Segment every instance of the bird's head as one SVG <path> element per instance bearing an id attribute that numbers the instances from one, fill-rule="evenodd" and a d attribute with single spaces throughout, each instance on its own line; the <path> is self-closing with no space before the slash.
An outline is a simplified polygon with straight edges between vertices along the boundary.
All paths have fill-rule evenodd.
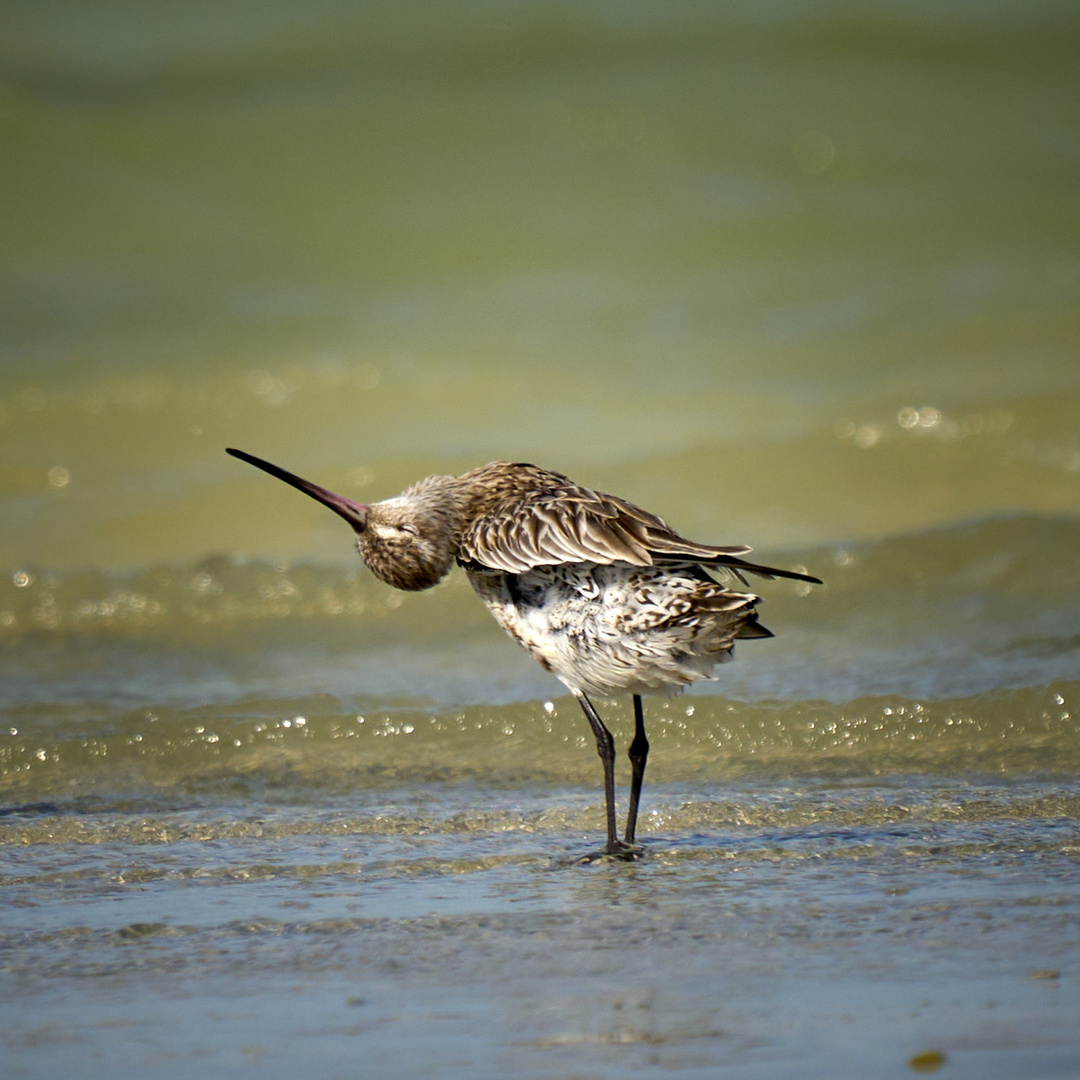
<path id="1" fill-rule="evenodd" d="M 378 578 L 399 589 L 414 591 L 430 588 L 443 578 L 452 566 L 463 522 L 463 503 L 457 478 L 446 476 L 428 477 L 396 497 L 373 504 L 363 504 L 333 493 L 264 460 L 235 449 L 228 449 L 228 453 L 261 469 L 312 497 L 346 520 L 355 531 L 358 550 L 368 567 Z"/>
<path id="2" fill-rule="evenodd" d="M 446 575 L 452 566 L 462 528 L 463 510 L 457 477 L 431 476 L 408 489 L 400 495 L 371 505 L 368 509 L 366 528 L 357 535 L 358 549 L 365 562 L 378 578 L 400 589 L 415 591 L 432 587 Z"/>

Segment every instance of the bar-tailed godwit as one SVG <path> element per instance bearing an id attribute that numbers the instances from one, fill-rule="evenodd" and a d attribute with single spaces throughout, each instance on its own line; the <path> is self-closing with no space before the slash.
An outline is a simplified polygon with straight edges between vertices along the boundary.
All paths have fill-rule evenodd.
<path id="1" fill-rule="evenodd" d="M 637 857 L 636 820 L 648 750 L 641 696 L 647 693 L 669 694 L 713 674 L 714 666 L 730 658 L 735 640 L 773 636 L 757 620 L 758 595 L 728 587 L 733 583 L 747 585 L 744 574 L 822 583 L 809 574 L 745 562 L 748 546 L 708 546 L 683 539 L 658 517 L 623 499 L 578 485 L 566 477 L 530 464 L 495 462 L 457 476 L 430 476 L 393 498 L 366 505 L 340 496 L 250 454 L 230 448 L 230 453 L 306 493 L 345 519 L 355 531 L 360 555 L 376 577 L 396 588 L 413 591 L 434 587 L 457 562 L 499 625 L 572 692 L 589 720 L 603 765 L 607 824 L 606 854 L 627 858 Z M 631 787 L 624 839 L 618 838 L 615 812 L 614 741 L 588 696 L 610 696 L 632 694 L 636 731 L 629 748 Z"/>

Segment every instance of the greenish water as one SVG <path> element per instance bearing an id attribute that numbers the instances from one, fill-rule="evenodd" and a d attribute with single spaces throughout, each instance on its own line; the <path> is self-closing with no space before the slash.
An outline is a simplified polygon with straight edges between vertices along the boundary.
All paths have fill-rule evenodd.
<path id="1" fill-rule="evenodd" d="M 888 1076 L 1073 1077 L 1080 1068 L 1080 733 L 1080 158 L 1080 16 L 1066 3 L 359 3 L 79 4 L 8 3 L 0 15 L 0 993 L 9 1075 L 421 1076 Z M 603 830 L 598 761 L 575 703 L 497 629 L 459 575 L 425 595 L 396 594 L 367 575 L 338 519 L 223 454 L 237 445 L 360 500 L 383 498 L 430 472 L 458 472 L 494 459 L 530 460 L 641 503 L 701 542 L 752 544 L 763 560 L 807 567 L 826 587 L 762 583 L 770 641 L 745 642 L 718 682 L 646 707 L 651 742 L 638 863 L 575 865 Z M 622 751 L 633 729 L 627 700 L 603 705 Z"/>

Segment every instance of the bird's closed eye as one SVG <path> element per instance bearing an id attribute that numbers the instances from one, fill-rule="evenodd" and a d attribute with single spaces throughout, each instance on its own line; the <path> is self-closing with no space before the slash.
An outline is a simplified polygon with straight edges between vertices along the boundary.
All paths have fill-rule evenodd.
<path id="1" fill-rule="evenodd" d="M 419 536 L 419 531 L 416 526 L 409 524 L 404 524 L 398 527 L 400 531 L 411 536 Z"/>

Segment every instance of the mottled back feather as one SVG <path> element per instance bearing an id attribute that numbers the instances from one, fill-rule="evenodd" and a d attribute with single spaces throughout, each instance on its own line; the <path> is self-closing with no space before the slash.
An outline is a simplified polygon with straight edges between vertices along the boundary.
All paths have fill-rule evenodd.
<path id="1" fill-rule="evenodd" d="M 659 517 L 619 497 L 582 487 L 563 475 L 528 464 L 496 462 L 463 474 L 461 480 L 467 482 L 474 495 L 458 545 L 458 559 L 461 564 L 519 574 L 538 567 L 574 562 L 589 562 L 605 565 L 621 562 L 643 567 L 688 559 L 726 569 L 740 577 L 742 570 L 769 578 L 777 576 L 817 582 L 808 575 L 750 564 L 738 557 L 752 550 L 744 545 L 720 547 L 695 543 L 680 536 Z"/>

